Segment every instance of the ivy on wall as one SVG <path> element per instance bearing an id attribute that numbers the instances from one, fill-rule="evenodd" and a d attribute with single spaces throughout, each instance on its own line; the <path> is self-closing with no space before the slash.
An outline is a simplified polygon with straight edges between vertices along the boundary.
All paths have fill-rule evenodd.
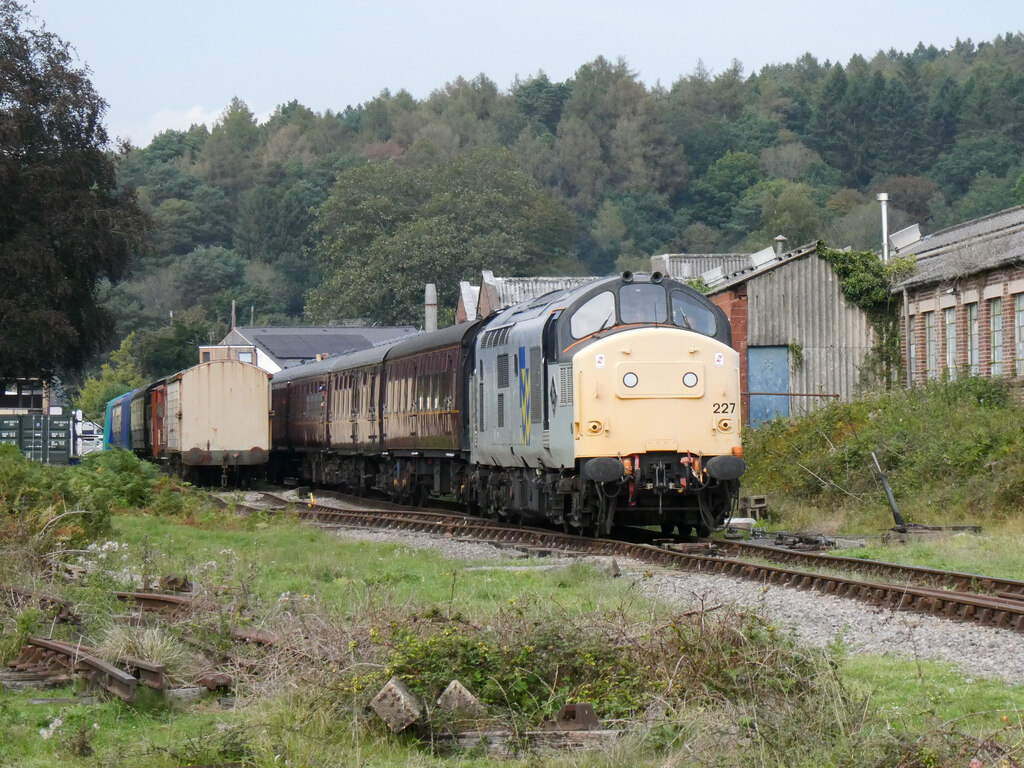
<path id="1" fill-rule="evenodd" d="M 885 265 L 874 251 L 857 251 L 832 249 L 819 242 L 817 250 L 818 256 L 828 261 L 839 278 L 841 290 L 845 298 L 866 313 L 875 333 L 875 342 L 862 369 L 862 378 L 881 383 L 888 387 L 899 379 L 902 365 L 899 322 L 899 296 L 892 294 L 892 287 L 912 272 L 915 261 L 913 257 L 892 257 Z"/>

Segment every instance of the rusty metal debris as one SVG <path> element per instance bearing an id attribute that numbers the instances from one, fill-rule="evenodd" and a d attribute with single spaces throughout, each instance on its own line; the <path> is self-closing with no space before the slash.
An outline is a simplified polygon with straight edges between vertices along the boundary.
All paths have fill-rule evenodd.
<path id="1" fill-rule="evenodd" d="M 30 637 L 18 658 L 11 662 L 10 666 L 20 671 L 41 674 L 64 676 L 79 675 L 128 702 L 134 701 L 138 679 L 128 672 L 118 668 L 84 651 L 81 646 L 61 641 L 35 637 Z"/>
<path id="2" fill-rule="evenodd" d="M 44 594 L 35 590 L 5 586 L 0 586 L 0 593 L 4 594 L 9 603 L 17 607 L 33 604 L 58 621 L 76 624 L 81 624 L 81 619 L 74 612 L 72 603 L 70 601 Z"/>

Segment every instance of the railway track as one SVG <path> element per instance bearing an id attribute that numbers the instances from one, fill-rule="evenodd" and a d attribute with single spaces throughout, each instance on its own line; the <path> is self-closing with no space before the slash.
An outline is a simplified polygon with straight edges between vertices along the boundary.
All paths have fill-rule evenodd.
<path id="1" fill-rule="evenodd" d="M 790 551 L 739 542 L 722 542 L 657 546 L 648 544 L 586 537 L 476 518 L 461 514 L 425 510 L 335 496 L 338 507 L 313 500 L 298 502 L 267 494 L 276 504 L 292 506 L 300 517 L 326 525 L 397 530 L 468 539 L 535 550 L 557 551 L 574 554 L 626 558 L 654 566 L 672 569 L 724 575 L 854 599 L 895 610 L 910 611 L 1024 633 L 1024 582 L 830 555 Z M 850 577 L 849 571 L 870 576 L 872 580 Z"/>
<path id="2" fill-rule="evenodd" d="M 166 669 L 162 664 L 123 654 L 111 662 L 101 659 L 99 651 L 78 641 L 73 642 L 40 637 L 29 637 L 18 656 L 9 663 L 6 671 L 0 672 L 0 682 L 19 687 L 23 686 L 46 687 L 65 684 L 75 677 L 80 677 L 129 703 L 135 701 L 137 686 L 142 685 L 160 691 L 167 690 Z M 113 592 L 114 597 L 132 607 L 137 612 L 121 618 L 135 624 L 144 621 L 143 613 L 167 618 L 177 617 L 197 607 L 206 608 L 211 607 L 184 595 L 145 592 Z M 31 590 L 0 585 L 0 593 L 15 605 L 36 604 L 49 612 L 55 621 L 81 625 L 81 618 L 73 612 L 71 602 Z M 234 641 L 248 644 L 271 645 L 278 641 L 277 637 L 267 632 L 236 627 L 230 632 Z M 211 689 L 230 684 L 231 678 L 225 675 L 208 675 L 199 681 Z M 242 659 L 232 654 L 220 652 L 234 663 L 242 663 Z"/>

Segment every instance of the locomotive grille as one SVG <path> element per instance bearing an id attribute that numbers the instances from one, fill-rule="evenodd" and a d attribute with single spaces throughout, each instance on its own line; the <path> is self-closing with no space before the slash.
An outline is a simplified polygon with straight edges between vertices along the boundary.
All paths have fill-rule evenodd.
<path id="1" fill-rule="evenodd" d="M 541 423 L 543 415 L 543 377 L 541 347 L 530 347 L 530 419 L 531 423 Z"/>
<path id="2" fill-rule="evenodd" d="M 505 389 L 509 387 L 509 366 L 508 353 L 497 355 L 497 381 L 499 389 Z"/>
<path id="3" fill-rule="evenodd" d="M 569 406 L 573 405 L 572 369 L 571 366 L 563 366 L 559 372 L 559 403 L 563 405 Z"/>
<path id="4" fill-rule="evenodd" d="M 484 410 L 484 383 L 481 381 L 479 385 L 478 407 L 479 421 L 479 430 L 483 431 L 485 427 Z"/>
<path id="5" fill-rule="evenodd" d="M 505 425 L 505 395 L 499 392 L 497 402 L 497 427 L 502 429 Z"/>

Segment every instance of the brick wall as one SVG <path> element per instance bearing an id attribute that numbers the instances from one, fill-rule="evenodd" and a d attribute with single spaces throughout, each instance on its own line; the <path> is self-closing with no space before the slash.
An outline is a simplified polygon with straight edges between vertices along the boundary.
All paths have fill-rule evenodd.
<path id="1" fill-rule="evenodd" d="M 742 421 L 744 425 L 749 425 L 749 401 L 747 377 L 748 306 L 746 290 L 746 284 L 738 286 L 736 290 L 731 290 L 716 294 L 710 298 L 728 316 L 732 329 L 733 347 L 739 354 L 741 399 Z"/>
<path id="2" fill-rule="evenodd" d="M 911 380 L 915 384 L 923 383 L 930 376 L 941 377 L 946 366 L 947 335 L 945 314 L 947 309 L 953 309 L 955 316 L 955 375 L 964 373 L 969 364 L 969 347 L 968 318 L 970 305 L 975 305 L 977 321 L 977 376 L 992 376 L 993 351 L 991 342 L 993 298 L 1001 301 L 1002 337 L 1000 347 L 1002 354 L 1002 372 L 995 375 L 1016 379 L 1016 325 L 1015 296 L 1024 296 L 1024 266 L 1009 266 L 908 292 L 908 308 L 904 310 L 901 337 L 903 359 L 909 365 L 907 309 L 909 309 L 909 332 L 915 341 L 916 350 Z M 930 311 L 935 325 L 935 370 L 927 371 L 926 316 Z"/>

